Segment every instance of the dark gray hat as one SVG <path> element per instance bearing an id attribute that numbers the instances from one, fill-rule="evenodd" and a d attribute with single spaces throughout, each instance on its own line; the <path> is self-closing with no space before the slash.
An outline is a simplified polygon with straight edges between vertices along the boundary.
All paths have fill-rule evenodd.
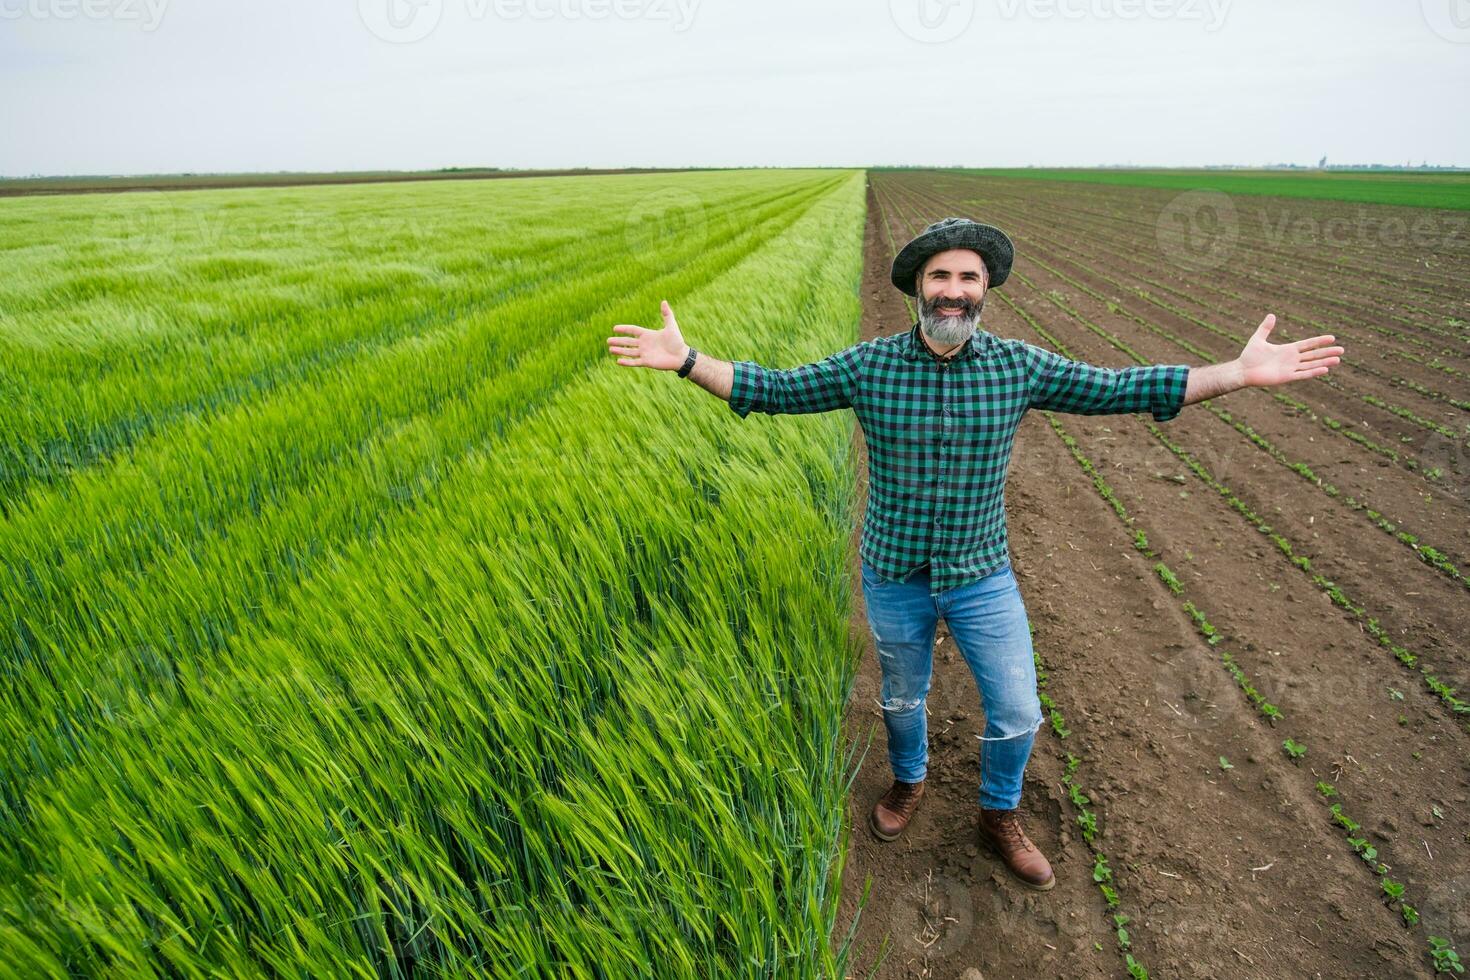
<path id="1" fill-rule="evenodd" d="M 988 288 L 1001 285 L 1009 275 L 1014 256 L 1014 244 L 999 228 L 963 218 L 949 217 L 930 225 L 899 252 L 892 265 L 891 278 L 893 285 L 907 295 L 916 296 L 915 279 L 918 272 L 932 255 L 951 249 L 962 248 L 974 250 L 980 254 L 988 272 Z"/>

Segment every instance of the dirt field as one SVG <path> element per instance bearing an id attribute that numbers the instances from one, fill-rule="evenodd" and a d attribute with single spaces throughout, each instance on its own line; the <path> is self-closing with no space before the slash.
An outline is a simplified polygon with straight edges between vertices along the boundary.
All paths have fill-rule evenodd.
<path id="1" fill-rule="evenodd" d="M 1148 416 L 1027 415 L 1015 444 L 1007 495 L 1011 547 L 1054 715 L 1037 739 L 1021 804 L 1028 832 L 1053 862 L 1059 885 L 1044 895 L 1022 888 L 977 843 L 978 741 L 984 717 L 972 677 L 941 625 L 930 710 L 930 791 L 905 836 L 887 845 L 870 836 L 866 813 L 889 784 L 876 658 L 868 645 L 849 711 L 849 739 L 870 745 L 853 784 L 841 937 L 870 878 L 852 972 L 880 977 L 1128 977 L 1127 955 L 1156 977 L 1432 977 L 1427 937 L 1440 936 L 1470 954 L 1470 718 L 1458 693 L 1469 684 L 1470 469 L 1465 448 L 1470 405 L 1470 240 L 1453 213 L 1267 198 L 1184 198 L 1166 191 L 917 172 L 870 174 L 863 338 L 907 330 L 912 317 L 887 277 L 893 252 L 928 223 L 953 213 L 1000 225 L 1017 243 L 1015 271 L 987 302 L 982 328 L 1108 366 L 1232 359 L 1267 311 L 1278 315 L 1273 343 L 1332 333 L 1347 351 L 1328 378 L 1226 394 L 1159 425 Z M 1115 908 L 1093 874 L 1100 854 L 1110 869 Z M 1088 842 L 1077 819 L 1090 811 L 1098 830 Z M 871 644 L 860 604 L 852 628 Z"/>

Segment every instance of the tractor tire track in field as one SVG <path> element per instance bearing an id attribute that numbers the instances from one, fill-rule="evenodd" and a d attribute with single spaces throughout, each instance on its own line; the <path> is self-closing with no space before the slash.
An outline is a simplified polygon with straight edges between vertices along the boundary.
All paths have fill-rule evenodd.
<path id="1" fill-rule="evenodd" d="M 882 844 L 866 828 L 868 811 L 890 782 L 879 698 L 880 673 L 863 609 L 856 550 L 862 510 L 853 515 L 854 632 L 865 651 L 846 719 L 849 745 L 861 758 L 849 798 L 850 843 L 837 936 L 844 935 L 869 883 L 849 975 L 878 977 L 1079 977 L 1124 975 L 1112 920 L 1093 883 L 1093 854 L 1077 832 L 1062 779 L 1069 753 L 1083 758 L 1085 780 L 1138 960 L 1156 977 L 1431 976 L 1421 934 L 1444 925 L 1405 930 L 1398 913 L 1373 897 L 1378 882 L 1347 845 L 1313 786 L 1331 780 L 1412 900 L 1439 902 L 1470 863 L 1470 849 L 1453 826 L 1466 805 L 1465 734 L 1382 649 L 1216 496 L 1185 473 L 1186 484 L 1152 477 L 1184 470 L 1139 417 L 1056 415 L 1113 487 L 1253 681 L 1286 715 L 1274 727 L 1256 712 L 1117 518 L 1043 418 L 1032 412 L 1017 435 L 1007 492 L 1012 556 L 1049 686 L 1073 733 L 1063 742 L 1044 727 L 1033 750 L 1021 806 L 1025 826 L 1057 870 L 1058 887 L 1041 895 L 1014 884 L 1000 861 L 974 846 L 983 713 L 973 679 L 941 622 L 930 700 L 930 776 L 925 801 L 903 838 Z M 1403 593 L 1441 584 L 1433 569 L 1404 560 L 1399 587 L 1348 566 L 1382 558 L 1377 534 L 1338 539 L 1307 518 L 1333 506 L 1319 499 L 1292 519 L 1252 502 L 1325 562 L 1343 562 L 1345 588 L 1416 623 L 1416 638 L 1455 661 L 1449 637 L 1464 634 L 1464 603 L 1430 610 Z M 908 239 L 918 218 L 884 192 L 888 175 L 874 174 L 869 194 L 862 339 L 907 330 L 912 316 L 887 276 L 893 248 Z M 1250 471 L 1250 486 L 1231 481 L 1237 494 L 1297 502 L 1308 491 L 1194 405 L 1160 431 L 1194 452 L 1201 444 Z M 1001 288 L 1092 363 L 1122 363 L 1123 355 L 1018 282 Z M 1008 304 L 991 303 L 982 328 L 1047 346 Z M 1309 755 L 1294 764 L 1280 748 L 1286 734 L 1305 741 Z M 1285 425 L 1262 429 L 1290 451 L 1299 448 Z M 866 490 L 866 461 L 858 428 L 859 505 Z M 1127 341 L 1151 357 L 1160 351 L 1127 331 Z M 1163 363 L 1198 360 L 1168 354 Z"/>

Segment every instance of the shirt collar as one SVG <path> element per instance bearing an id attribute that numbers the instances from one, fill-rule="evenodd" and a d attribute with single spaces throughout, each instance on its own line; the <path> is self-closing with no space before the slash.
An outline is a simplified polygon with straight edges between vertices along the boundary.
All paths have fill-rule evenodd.
<path id="1" fill-rule="evenodd" d="M 905 340 L 901 345 L 901 351 L 906 359 L 916 361 L 926 359 L 946 362 L 975 359 L 983 355 L 991 339 L 991 335 L 977 324 L 975 331 L 967 342 L 956 352 L 945 358 L 941 358 L 929 349 L 920 333 L 919 321 L 915 321 L 908 332 Z"/>

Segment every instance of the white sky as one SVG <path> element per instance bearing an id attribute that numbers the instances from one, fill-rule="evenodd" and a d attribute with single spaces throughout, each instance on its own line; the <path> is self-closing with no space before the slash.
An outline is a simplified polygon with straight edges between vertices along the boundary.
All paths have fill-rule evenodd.
<path id="1" fill-rule="evenodd" d="M 1470 164 L 1470 126 L 1462 106 L 1470 84 L 1470 0 L 524 0 L 0 0 L 0 175 L 206 171 L 412 169 L 451 166 L 561 167 L 922 164 L 985 166 L 1317 162 Z"/>

